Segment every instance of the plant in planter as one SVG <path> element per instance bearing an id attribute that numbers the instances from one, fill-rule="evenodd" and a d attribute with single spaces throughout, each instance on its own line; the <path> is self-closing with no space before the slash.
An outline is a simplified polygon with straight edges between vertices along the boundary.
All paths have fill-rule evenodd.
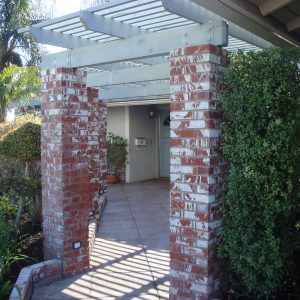
<path id="1" fill-rule="evenodd" d="M 126 162 L 127 156 L 127 148 L 128 144 L 127 139 L 112 133 L 109 133 L 107 137 L 107 153 L 108 169 L 107 182 L 110 184 L 116 183 L 118 180 L 118 173 L 124 166 Z"/>

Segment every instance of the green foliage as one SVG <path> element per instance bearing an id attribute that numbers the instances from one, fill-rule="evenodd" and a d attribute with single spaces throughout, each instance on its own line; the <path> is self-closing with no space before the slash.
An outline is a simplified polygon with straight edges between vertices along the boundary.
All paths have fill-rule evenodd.
<path id="1" fill-rule="evenodd" d="M 2 212 L 4 220 L 6 221 L 10 220 L 15 219 L 16 215 L 17 215 L 18 207 L 16 204 L 11 201 L 10 196 L 9 198 L 6 194 L 5 196 L 0 196 L 0 211 Z"/>
<path id="2" fill-rule="evenodd" d="M 1 282 L 1 278 L 0 281 L 0 300 L 4 300 L 7 299 L 13 287 L 13 286 L 10 281 Z"/>
<path id="3" fill-rule="evenodd" d="M 25 170 L 24 162 L 17 161 L 15 158 L 9 157 L 0 154 L 0 177 L 10 178 L 13 177 L 17 177 L 19 178 L 24 177 L 24 168 Z M 29 122 L 40 125 L 41 121 L 39 117 L 36 117 L 32 114 L 28 114 L 21 116 L 17 116 L 14 121 L 8 122 L 0 123 L 0 142 L 10 133 L 12 133 L 21 127 L 25 124 Z M 40 178 L 40 168 L 39 163 L 36 163 L 31 165 L 33 168 L 31 173 L 33 178 Z"/>
<path id="4" fill-rule="evenodd" d="M 0 154 L 10 157 L 19 161 L 28 162 L 40 159 L 40 127 L 38 124 L 30 123 L 26 123 L 21 127 L 5 136 L 1 142 L 0 140 Z"/>
<path id="5" fill-rule="evenodd" d="M 111 174 L 115 174 L 123 167 L 126 162 L 127 156 L 127 149 L 128 143 L 126 139 L 120 136 L 116 135 L 112 133 L 109 133 L 107 139 L 107 155 L 108 167 L 109 171 Z"/>
<path id="6" fill-rule="evenodd" d="M 231 57 L 231 63 L 224 75 L 224 91 L 222 99 L 224 114 L 222 149 L 230 167 L 222 196 L 222 208 L 225 224 L 221 234 L 220 256 L 226 259 L 231 277 L 231 283 L 237 296 L 245 296 L 251 299 L 267 298 L 273 295 L 282 287 L 285 277 L 292 273 L 297 204 L 299 203 L 300 131 L 300 77 L 298 64 L 300 55 L 298 50 L 274 48 L 257 53 L 244 53 L 240 52 Z"/>
<path id="7" fill-rule="evenodd" d="M 39 71 L 37 67 L 23 67 L 11 66 L 3 69 L 0 75 L 0 117 L 5 117 L 6 112 L 9 104 L 15 102 L 19 102 L 26 101 L 30 100 L 39 96 L 41 83 L 40 78 Z"/>
<path id="8" fill-rule="evenodd" d="M 38 193 L 41 188 L 40 182 L 37 180 L 30 178 L 0 178 L 0 195 L 10 195 L 14 194 L 15 195 L 27 197 L 31 197 Z"/>
<path id="9" fill-rule="evenodd" d="M 5 298 L 9 293 L 11 289 L 11 287 L 10 283 L 5 281 L 4 278 L 4 274 L 7 267 L 7 261 L 9 249 L 13 247 L 13 242 L 10 235 L 12 228 L 11 224 L 5 221 L 1 209 L 0 211 L 0 241 L 1 239 L 0 248 L 0 299 L 5 299 Z"/>
<path id="10" fill-rule="evenodd" d="M 32 114 L 27 114 L 25 115 L 16 116 L 15 120 L 13 121 L 6 122 L 0 123 L 0 140 L 1 140 L 8 134 L 16 130 L 21 127 L 28 122 L 41 125 L 41 121 L 40 117 L 37 117 Z"/>
<path id="11" fill-rule="evenodd" d="M 12 65 L 21 66 L 25 63 L 27 66 L 32 65 L 37 65 L 40 59 L 42 52 L 40 48 L 30 35 L 18 33 L 18 29 L 38 22 L 46 18 L 43 7 L 40 0 L 2 0 L 0 3 L 0 39 L 1 43 L 0 52 L 0 74 L 3 70 L 3 69 Z"/>

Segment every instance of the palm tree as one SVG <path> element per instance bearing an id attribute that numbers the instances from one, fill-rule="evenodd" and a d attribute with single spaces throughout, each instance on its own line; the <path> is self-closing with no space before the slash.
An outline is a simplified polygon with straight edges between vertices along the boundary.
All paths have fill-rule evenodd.
<path id="1" fill-rule="evenodd" d="M 0 5 L 0 74 L 7 67 L 12 65 L 21 66 L 25 63 L 27 65 L 36 65 L 41 57 L 41 48 L 35 43 L 30 35 L 20 34 L 18 33 L 18 29 L 38 22 L 45 19 L 45 13 L 39 13 L 40 9 L 41 5 L 38 5 L 39 0 L 32 1 L 30 0 L 1 0 Z M 37 10 L 38 6 L 39 10 Z"/>

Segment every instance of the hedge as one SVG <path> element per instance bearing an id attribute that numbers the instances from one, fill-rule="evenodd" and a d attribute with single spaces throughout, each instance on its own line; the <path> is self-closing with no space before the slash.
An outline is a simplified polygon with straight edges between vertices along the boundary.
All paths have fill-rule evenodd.
<path id="1" fill-rule="evenodd" d="M 234 290 L 237 297 L 243 296 L 252 299 L 264 299 L 276 295 L 283 287 L 286 278 L 292 274 L 294 266 L 293 257 L 296 247 L 295 239 L 296 232 L 295 227 L 299 202 L 300 130 L 300 96 L 299 51 L 294 49 L 273 48 L 257 53 L 245 53 L 239 52 L 231 57 L 230 65 L 224 75 L 224 92 L 222 98 L 222 103 L 224 114 L 222 151 L 228 162 L 228 172 L 221 198 L 224 226 L 221 232 L 221 245 L 219 249 L 219 254 L 227 263 L 227 270 L 230 275 L 230 285 Z"/>

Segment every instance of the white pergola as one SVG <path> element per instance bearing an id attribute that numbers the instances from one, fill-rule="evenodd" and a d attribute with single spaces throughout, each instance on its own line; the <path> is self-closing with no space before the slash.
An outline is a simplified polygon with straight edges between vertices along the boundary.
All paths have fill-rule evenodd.
<path id="1" fill-rule="evenodd" d="M 209 43 L 222 46 L 229 51 L 236 51 L 240 49 L 247 51 L 258 51 L 276 44 L 281 45 L 292 44 L 299 47 L 299 38 L 290 30 L 298 30 L 297 19 L 286 23 L 287 29 L 283 28 L 266 18 L 277 10 L 294 1 L 291 0 L 155 0 L 113 0 L 108 3 L 93 7 L 61 17 L 29 26 L 18 31 L 29 33 L 37 42 L 69 49 L 58 53 L 44 56 L 41 67 L 45 69 L 56 67 L 69 67 L 84 68 L 88 70 L 87 85 L 93 87 L 101 87 L 101 98 L 111 103 L 117 103 L 121 101 L 148 99 L 167 99 L 169 95 L 169 51 L 172 49 L 205 43 Z"/>

